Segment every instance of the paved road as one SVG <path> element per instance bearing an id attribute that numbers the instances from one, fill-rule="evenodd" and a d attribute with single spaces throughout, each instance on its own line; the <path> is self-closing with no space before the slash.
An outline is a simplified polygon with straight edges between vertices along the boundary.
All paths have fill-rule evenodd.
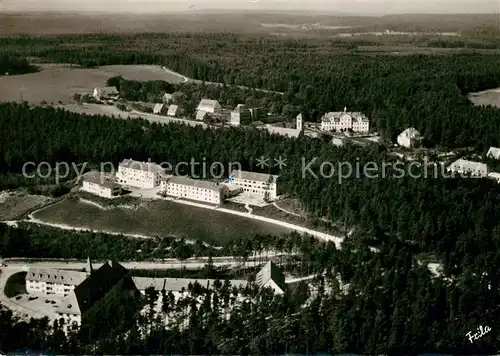
<path id="1" fill-rule="evenodd" d="M 171 74 L 176 75 L 182 78 L 184 83 L 190 82 L 193 83 L 199 84 L 203 83 L 207 85 L 223 86 L 224 84 L 225 83 L 212 82 L 199 80 L 187 77 L 179 73 L 165 67 L 162 67 L 163 70 Z M 281 95 L 285 94 L 282 92 L 274 91 L 263 89 L 255 88 L 251 88 L 246 86 L 227 84 L 225 85 L 229 87 L 234 86 L 235 86 L 241 89 L 248 90 L 253 90 L 268 93 L 272 93 Z"/>

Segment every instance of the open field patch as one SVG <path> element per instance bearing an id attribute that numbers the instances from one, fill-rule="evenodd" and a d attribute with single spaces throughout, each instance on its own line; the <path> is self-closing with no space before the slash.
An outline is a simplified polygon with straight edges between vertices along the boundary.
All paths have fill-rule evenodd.
<path id="1" fill-rule="evenodd" d="M 481 106 L 487 106 L 489 105 L 500 108 L 500 88 L 495 88 L 497 89 L 493 89 L 475 93 L 471 93 L 469 96 L 469 99 L 473 104 Z"/>
<path id="2" fill-rule="evenodd" d="M 26 193 L 2 191 L 0 194 L 0 221 L 7 220 L 12 220 L 16 219 L 25 214 L 52 201 L 52 198 L 44 196 L 26 194 Z"/>
<path id="3" fill-rule="evenodd" d="M 92 92 L 95 87 L 105 86 L 108 79 L 112 77 L 122 75 L 125 79 L 142 81 L 161 80 L 173 83 L 182 83 L 183 78 L 170 72 L 164 71 L 160 66 L 146 65 L 113 65 L 94 68 L 85 68 L 71 67 L 66 65 L 40 64 L 40 72 L 22 75 L 0 76 L 0 101 L 26 101 L 33 104 L 38 104 L 42 101 L 55 104 L 59 102 L 66 103 L 72 102 L 74 93 L 82 94 Z"/>
<path id="4" fill-rule="evenodd" d="M 152 201 L 136 210 L 124 209 L 103 210 L 91 205 L 82 203 L 74 199 L 68 199 L 36 213 L 34 217 L 43 221 L 56 224 L 65 224 L 77 227 L 131 234 L 137 234 L 151 236 L 164 236 L 173 235 L 190 239 L 200 239 L 211 244 L 216 244 L 239 236 L 246 237 L 251 237 L 258 233 L 267 234 L 280 234 L 290 232 L 291 230 L 280 226 L 220 212 L 166 201 Z"/>

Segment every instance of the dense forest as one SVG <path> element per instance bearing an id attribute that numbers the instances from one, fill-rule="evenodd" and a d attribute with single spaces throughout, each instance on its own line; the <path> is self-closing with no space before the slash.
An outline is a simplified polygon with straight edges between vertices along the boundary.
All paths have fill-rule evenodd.
<path id="1" fill-rule="evenodd" d="M 271 37 L 238 36 L 231 34 L 140 34 L 119 36 L 105 35 L 0 38 L 1 51 L 12 55 L 36 57 L 50 61 L 79 64 L 89 67 L 110 64 L 161 64 L 196 79 L 286 92 L 285 104 L 298 105 L 308 120 L 316 120 L 325 112 L 345 108 L 365 112 L 372 120 L 374 129 L 393 139 L 400 132 L 409 126 L 415 126 L 432 144 L 450 147 L 473 146 L 482 150 L 492 146 L 499 146 L 500 111 L 494 108 L 474 107 L 466 98 L 466 93 L 500 86 L 500 72 L 497 55 L 471 54 L 395 56 L 387 54 L 369 55 L 339 47 L 338 43 L 323 39 L 305 40 L 278 39 Z"/>
<path id="2" fill-rule="evenodd" d="M 27 73 L 34 72 L 38 69 L 29 63 L 25 58 L 20 58 L 16 56 L 13 56 L 0 52 L 0 76 L 7 75 L 25 74 Z"/>

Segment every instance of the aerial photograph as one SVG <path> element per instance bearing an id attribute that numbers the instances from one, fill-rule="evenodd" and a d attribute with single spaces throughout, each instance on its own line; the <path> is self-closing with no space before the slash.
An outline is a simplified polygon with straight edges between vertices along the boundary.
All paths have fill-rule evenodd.
<path id="1" fill-rule="evenodd" d="M 496 355 L 500 354 L 500 2 L 496 0 L 191 0 L 0 0 L 0 355 Z"/>

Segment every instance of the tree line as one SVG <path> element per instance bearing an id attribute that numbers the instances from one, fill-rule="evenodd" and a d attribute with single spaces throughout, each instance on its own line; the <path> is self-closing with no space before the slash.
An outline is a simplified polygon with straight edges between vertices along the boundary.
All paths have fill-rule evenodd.
<path id="1" fill-rule="evenodd" d="M 467 100 L 466 93 L 488 89 L 500 86 L 500 72 L 495 55 L 462 54 L 442 55 L 413 55 L 409 56 L 379 55 L 372 56 L 338 51 L 335 43 L 325 39 L 306 40 L 278 39 L 271 37 L 239 36 L 232 34 L 215 33 L 211 34 L 165 34 L 105 35 L 1 38 L 2 52 L 12 55 L 36 57 L 50 61 L 79 64 L 88 67 L 112 64 L 153 64 L 164 65 L 187 76 L 196 79 L 285 92 L 287 104 L 297 105 L 307 120 L 317 121 L 324 112 L 347 109 L 364 112 L 371 118 L 373 129 L 392 139 L 409 126 L 416 127 L 431 144 L 450 148 L 472 146 L 482 150 L 499 145 L 498 134 L 500 122 L 498 109 L 489 107 L 475 107 Z"/>

